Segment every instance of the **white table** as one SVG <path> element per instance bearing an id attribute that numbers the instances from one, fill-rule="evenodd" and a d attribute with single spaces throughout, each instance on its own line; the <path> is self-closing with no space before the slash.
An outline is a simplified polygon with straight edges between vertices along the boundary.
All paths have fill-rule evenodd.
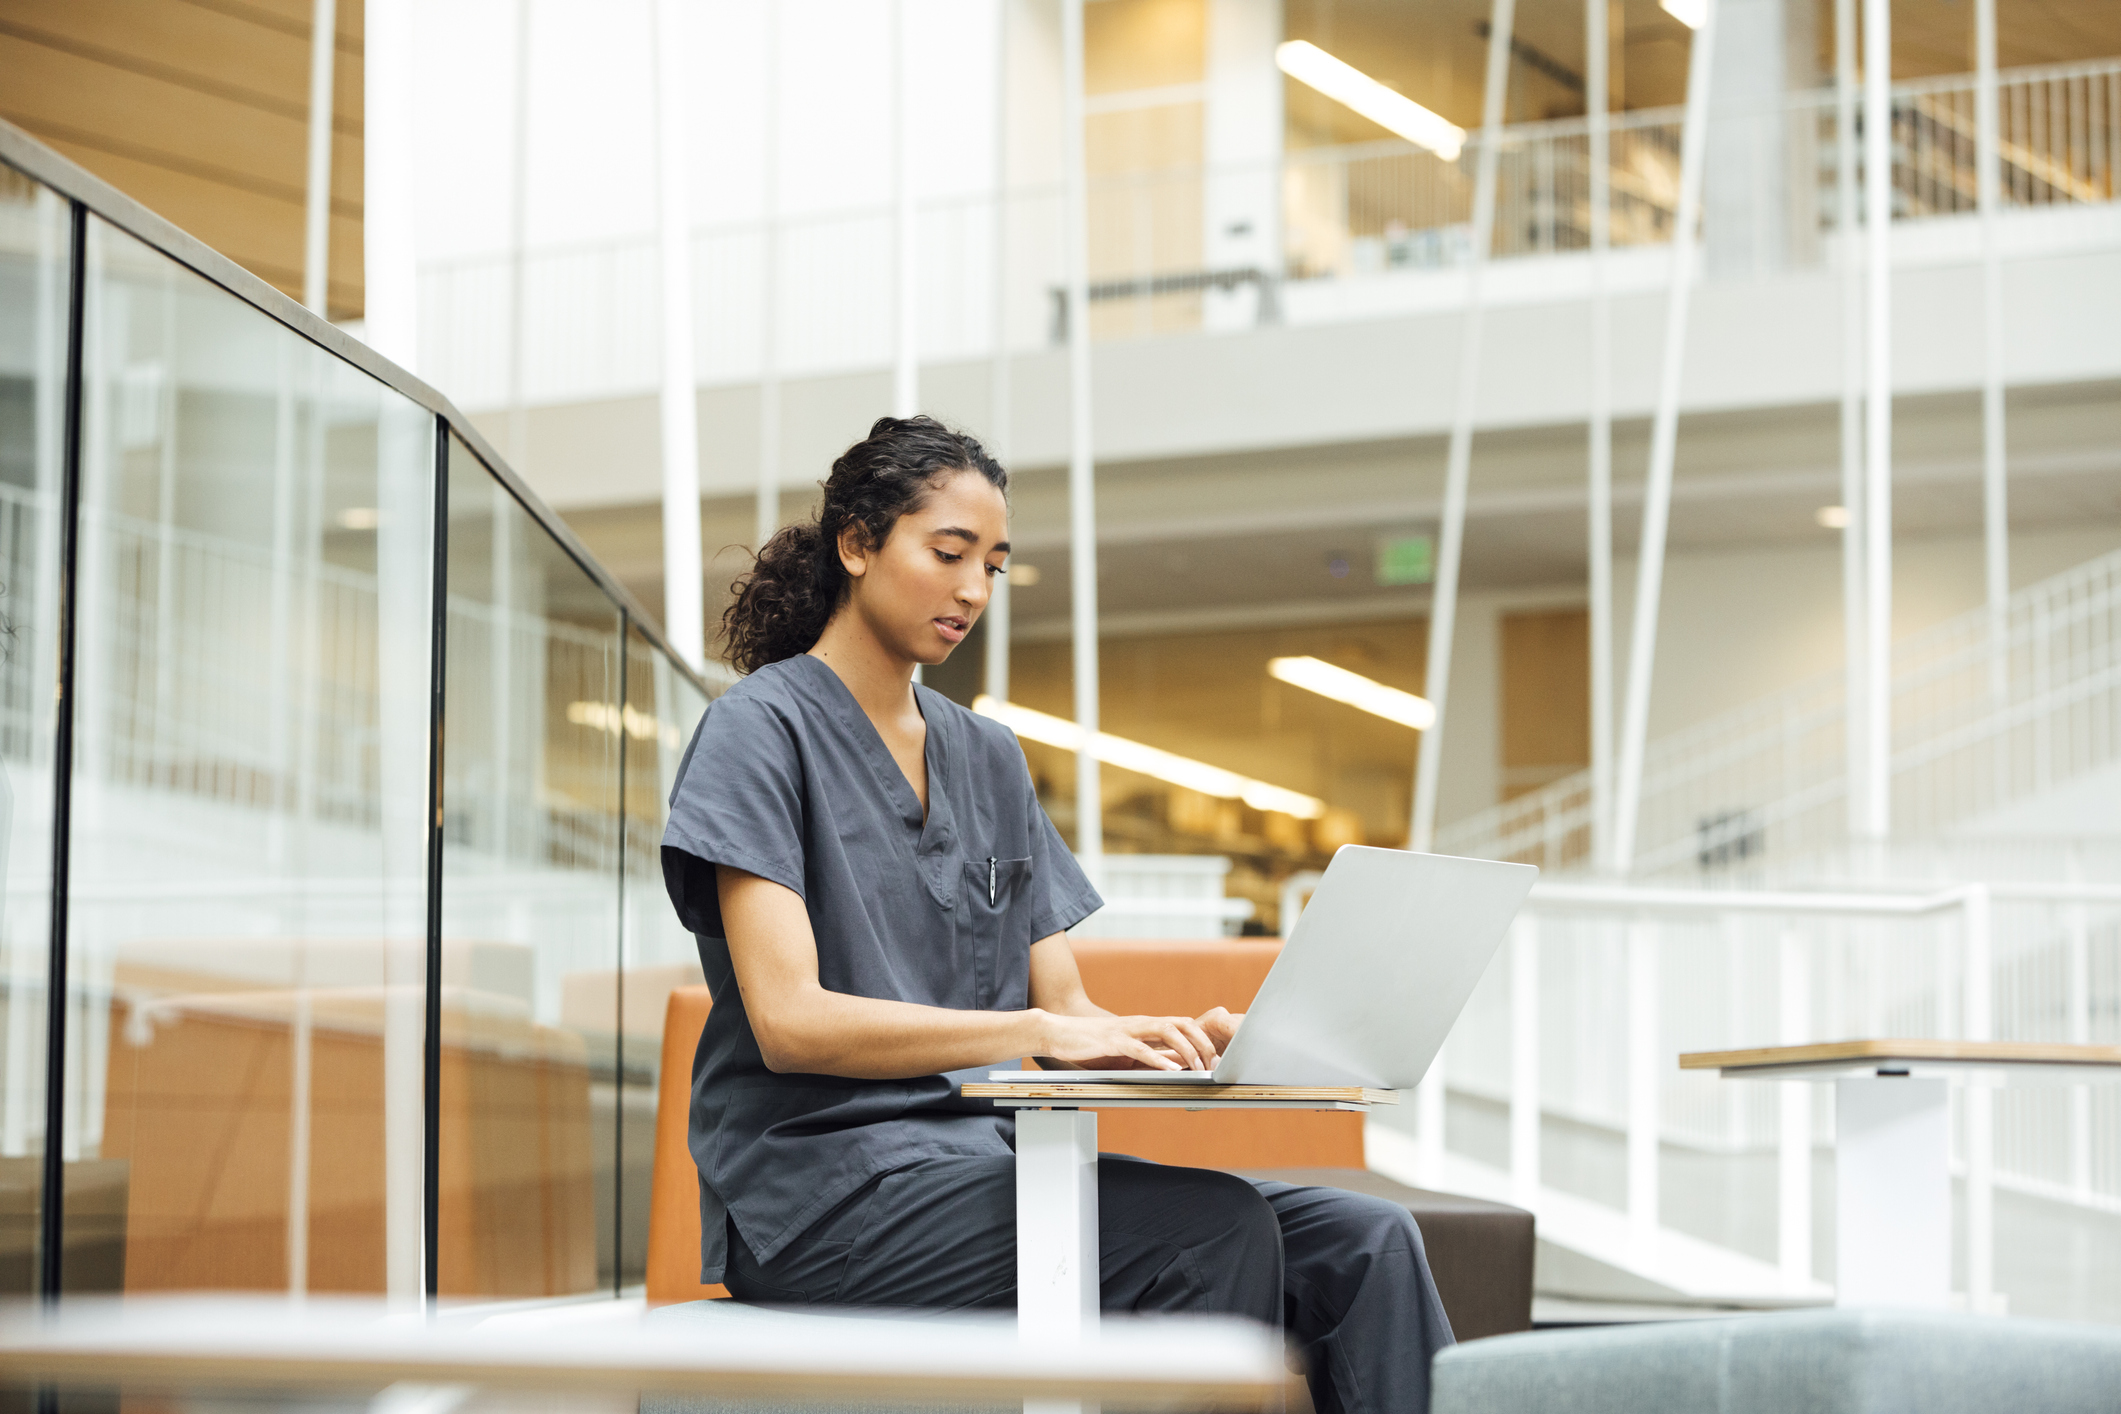
<path id="1" fill-rule="evenodd" d="M 1945 1309 L 1949 1303 L 1952 1238 L 1948 1088 L 1952 1082 L 1979 1087 L 2121 1081 L 2121 1047 L 2031 1043 L 1916 1040 L 1856 1040 L 1681 1055 L 1681 1069 L 1716 1069 L 1724 1078 L 1835 1082 L 1836 1222 L 1837 1305 Z"/>
<path id="2" fill-rule="evenodd" d="M 1377 1104 L 1397 1104 L 1397 1091 L 1340 1087 L 1071 1082 L 1059 1079 L 1036 1083 L 970 1083 L 961 1088 L 966 1097 L 991 1099 L 999 1107 L 1017 1109 L 1017 1166 L 1018 1309 L 1020 1330 L 1049 1338 L 1063 1332 L 1081 1338 L 1092 1334 L 1099 1322 L 1099 1273 L 1096 1115 L 1089 1108 L 1366 1110 Z"/>

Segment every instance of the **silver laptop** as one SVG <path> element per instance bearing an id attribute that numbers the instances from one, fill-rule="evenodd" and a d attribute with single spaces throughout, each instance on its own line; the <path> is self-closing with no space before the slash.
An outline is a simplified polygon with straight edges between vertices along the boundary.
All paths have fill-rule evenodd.
<path id="1" fill-rule="evenodd" d="M 1420 1081 L 1484 972 L 1539 872 L 1534 866 L 1347 845 L 1336 853 L 1214 1071 L 992 1071 L 991 1082 L 1047 1084 L 1058 1078 L 1126 1083 L 1269 1084 L 1410 1089 Z"/>

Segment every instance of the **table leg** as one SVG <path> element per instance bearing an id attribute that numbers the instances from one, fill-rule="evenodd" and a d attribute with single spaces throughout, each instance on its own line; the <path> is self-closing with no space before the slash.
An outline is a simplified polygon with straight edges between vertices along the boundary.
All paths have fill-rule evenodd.
<path id="1" fill-rule="evenodd" d="M 1869 1077 L 1836 1081 L 1836 1202 L 1837 1305 L 1945 1309 L 1950 1301 L 1951 1201 L 1949 1166 L 1948 1081 L 1902 1077 Z"/>
<path id="2" fill-rule="evenodd" d="M 1018 1309 L 1020 1331 L 1047 1339 L 1094 1339 L 1100 1311 L 1096 1115 L 1090 1111 L 1025 1109 L 1017 1112 L 1016 1132 Z M 1025 1414 L 1096 1414 L 1096 1405 L 1071 1401 L 1025 1401 Z"/>

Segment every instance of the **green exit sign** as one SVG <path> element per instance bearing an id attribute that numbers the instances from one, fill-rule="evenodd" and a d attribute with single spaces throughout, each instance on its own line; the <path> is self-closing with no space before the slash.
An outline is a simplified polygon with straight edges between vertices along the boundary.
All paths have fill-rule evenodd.
<path id="1" fill-rule="evenodd" d="M 1378 584 L 1390 586 L 1431 583 L 1434 576 L 1434 541 L 1426 535 L 1381 540 L 1377 545 L 1375 579 Z"/>

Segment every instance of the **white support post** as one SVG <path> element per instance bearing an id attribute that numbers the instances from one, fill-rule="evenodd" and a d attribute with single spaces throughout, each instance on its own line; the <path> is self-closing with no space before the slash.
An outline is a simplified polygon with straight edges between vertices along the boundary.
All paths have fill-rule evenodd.
<path id="1" fill-rule="evenodd" d="M 517 0 L 514 24 L 514 76 L 510 140 L 511 152 L 509 278 L 509 340 L 507 363 L 508 456 L 518 473 L 526 473 L 529 467 L 525 375 L 527 340 L 525 322 L 528 207 L 527 203 L 531 12 L 531 0 Z"/>
<path id="2" fill-rule="evenodd" d="M 779 254 L 778 195 L 779 191 L 780 5 L 768 4 L 764 11 L 764 90 L 762 124 L 763 180 L 761 226 L 759 422 L 758 463 L 756 471 L 754 545 L 762 550 L 780 526 L 781 388 L 778 366 Z"/>
<path id="3" fill-rule="evenodd" d="M 1611 870 L 1613 783 L 1613 634 L 1611 368 L 1610 299 L 1607 274 L 1610 239 L 1610 174 L 1609 25 L 1611 0 L 1585 0 L 1587 110 L 1592 277 L 1588 438 L 1588 585 L 1591 670 L 1591 829 L 1593 858 L 1601 872 Z"/>
<path id="4" fill-rule="evenodd" d="M 1890 233 L 1894 192 L 1890 87 L 1890 0 L 1864 0 L 1864 184 L 1867 256 L 1864 540 L 1866 625 L 1863 753 L 1865 774 L 1863 836 L 1876 846 L 1882 844 L 1890 829 L 1890 756 L 1892 621 L 1892 398 Z"/>
<path id="5" fill-rule="evenodd" d="M 1901 1076 L 1845 1079 L 1835 1082 L 1837 1304 L 1843 1306 L 1888 1306 L 1943 1309 L 1949 1304 L 1951 1225 L 1948 1081 Z"/>
<path id="6" fill-rule="evenodd" d="M 1660 1203 L 1660 1045 L 1657 925 L 1646 920 L 1635 920 L 1628 926 L 1626 967 L 1627 1009 L 1627 1208 L 1633 1242 L 1645 1251 L 1655 1241 Z"/>
<path id="7" fill-rule="evenodd" d="M 1993 1113 L 1996 1091 L 1973 1077 L 1963 1089 L 1966 1121 L 1966 1187 L 1968 1307 L 1977 1313 L 1995 1310 L 1994 1273 L 1994 1154 Z M 1993 1040 L 1993 901 L 1986 884 L 1966 885 L 1963 908 L 1965 921 L 1964 1036 L 1969 1041 Z"/>
<path id="8" fill-rule="evenodd" d="M 2064 909 L 2067 946 L 2067 982 L 2068 1040 L 2075 1045 L 2090 1043 L 2091 985 L 2088 909 L 2081 903 L 2072 903 Z M 2070 1186 L 2078 1202 L 2088 1207 L 2093 1190 L 2091 1090 L 2087 1084 L 2069 1086 L 2070 1126 Z M 2081 883 L 2078 853 L 2073 845 L 2069 860 L 2069 881 Z"/>
<path id="9" fill-rule="evenodd" d="M 333 149 L 334 87 L 336 48 L 336 0 L 314 0 L 312 18 L 304 258 L 304 305 L 320 317 L 327 318 Z"/>
<path id="10" fill-rule="evenodd" d="M 1541 1176 L 1540 1137 L 1540 1005 L 1537 919 L 1521 912 L 1512 928 L 1510 939 L 1511 1046 L 1509 1117 L 1512 1202 L 1536 1212 Z"/>
<path id="11" fill-rule="evenodd" d="M 1983 413 L 1984 555 L 1990 655 L 1990 692 L 1997 710 L 2007 699 L 2007 607 L 2010 594 L 2004 386 L 2004 312 L 1998 231 L 2001 185 L 1995 0 L 1975 0 L 1977 61 L 1976 122 L 1977 181 L 1982 239 L 1984 323 Z"/>
<path id="12" fill-rule="evenodd" d="M 1023 1109 L 1016 1116 L 1017 1300 L 1020 1330 L 1046 1340 L 1085 1340 L 1095 1337 L 1100 1309 L 1096 1114 L 1092 1111 Z"/>
<path id="13" fill-rule="evenodd" d="M 1092 747 L 1100 728 L 1096 517 L 1087 256 L 1087 188 L 1085 142 L 1084 0 L 1063 0 L 1063 129 L 1069 377 L 1070 382 L 1069 487 L 1072 657 L 1075 717 L 1082 734 L 1076 756 L 1077 856 L 1094 885 L 1103 885 L 1102 799 L 1100 765 Z"/>
<path id="14" fill-rule="evenodd" d="M 910 159 L 910 110 L 912 102 L 905 0 L 893 0 L 890 11 L 893 85 L 892 98 L 896 287 L 895 310 L 896 318 L 893 393 L 893 416 L 909 419 L 920 411 L 918 348 L 918 283 L 917 216 Z"/>
<path id="15" fill-rule="evenodd" d="M 689 67 L 677 0 L 654 0 L 653 23 L 658 214 L 662 328 L 661 429 L 664 626 L 674 648 L 697 670 L 705 660 L 704 594 L 691 262 L 685 86 Z"/>
<path id="16" fill-rule="evenodd" d="M 1000 0 L 996 29 L 993 207 L 988 430 L 987 447 L 1006 467 L 1010 458 L 1013 385 L 1008 346 L 1007 295 L 1008 167 L 1010 25 L 1011 0 Z M 983 658 L 983 687 L 986 694 L 1000 702 L 1010 700 L 1011 592 L 1007 574 L 994 578 L 990 600 L 984 613 Z"/>
<path id="17" fill-rule="evenodd" d="M 1499 154 L 1514 22 L 1514 0 L 1492 0 L 1484 90 L 1483 121 L 1476 171 L 1472 235 L 1457 373 L 1457 392 L 1447 462 L 1436 572 L 1429 625 L 1423 690 L 1434 708 L 1433 723 L 1420 734 L 1409 837 L 1411 850 L 1427 851 L 1432 845 L 1437 804 L 1462 553 L 1473 423 L 1477 406 L 1483 323 L 1483 286 L 1494 222 Z"/>
<path id="18" fill-rule="evenodd" d="M 1693 278 L 1707 136 L 1708 106 L 1718 0 L 1703 0 L 1701 24 L 1692 33 L 1681 157 L 1681 178 L 1671 252 L 1671 285 L 1667 303 L 1662 372 L 1654 417 L 1639 550 L 1638 578 L 1630 642 L 1628 687 L 1620 748 L 1613 835 L 1613 862 L 1618 873 L 1632 868 L 1638 824 L 1676 444 L 1678 406 L 1685 360 L 1687 325 Z"/>
<path id="19" fill-rule="evenodd" d="M 1847 829 L 1852 839 L 1864 834 L 1866 776 L 1863 765 L 1865 668 L 1863 414 L 1863 249 L 1861 224 L 1858 218 L 1856 0 L 1834 0 L 1836 84 L 1836 231 L 1840 264 L 1841 297 L 1840 486 L 1845 523 L 1841 531 L 1844 664 L 1844 741 Z"/>
<path id="20" fill-rule="evenodd" d="M 416 8 L 412 0 L 366 0 L 364 13 L 363 238 L 364 342 L 409 371 L 418 372 L 417 232 L 414 163 L 415 84 L 414 80 Z"/>
<path id="21" fill-rule="evenodd" d="M 1431 1187 L 1442 1187 L 1445 1181 L 1447 1104 L 1447 1056 L 1450 1043 L 1446 1040 L 1416 1088 L 1415 1103 L 1417 1128 L 1416 1143 L 1416 1172 L 1420 1182 Z"/>
<path id="22" fill-rule="evenodd" d="M 1792 1291 L 1808 1285 L 1813 1277 L 1812 1126 L 1813 1084 L 1799 1079 L 1779 1083 L 1778 1202 L 1778 1262 L 1784 1277 Z M 1802 1044 L 1810 1037 L 1810 956 L 1806 936 L 1793 930 L 1782 934 L 1779 948 L 1780 1044 Z"/>

